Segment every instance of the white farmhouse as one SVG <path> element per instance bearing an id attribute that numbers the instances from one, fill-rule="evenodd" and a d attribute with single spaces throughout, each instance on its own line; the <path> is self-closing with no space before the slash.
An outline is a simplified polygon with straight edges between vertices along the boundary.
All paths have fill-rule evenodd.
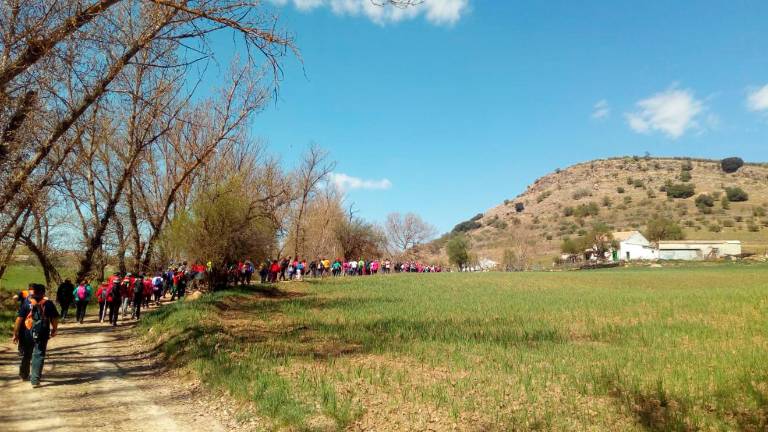
<path id="1" fill-rule="evenodd" d="M 613 233 L 613 239 L 619 243 L 618 259 L 627 261 L 634 260 L 651 260 L 659 258 L 656 248 L 638 231 L 621 231 Z"/>

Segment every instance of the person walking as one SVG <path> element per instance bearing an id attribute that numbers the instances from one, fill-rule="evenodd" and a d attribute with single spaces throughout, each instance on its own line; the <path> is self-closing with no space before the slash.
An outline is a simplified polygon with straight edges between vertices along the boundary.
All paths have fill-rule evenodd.
<path id="1" fill-rule="evenodd" d="M 73 293 L 75 287 L 70 280 L 71 279 L 67 279 L 60 284 L 57 290 L 56 297 L 56 301 L 59 305 L 60 309 L 61 321 L 64 321 L 67 317 L 69 308 L 75 299 Z"/>
<path id="2" fill-rule="evenodd" d="M 35 284 L 34 291 L 30 296 L 29 301 L 22 304 L 18 312 L 14 327 L 13 339 L 14 343 L 21 342 L 22 350 L 22 357 L 19 372 L 20 378 L 25 381 L 29 380 L 34 388 L 41 386 L 40 385 L 48 341 L 57 335 L 59 314 L 54 303 L 45 297 L 45 285 Z"/>
<path id="3" fill-rule="evenodd" d="M 134 282 L 133 297 L 133 307 L 132 311 L 131 318 L 136 320 L 140 319 L 141 308 L 143 303 L 144 290 L 144 286 L 143 275 L 137 275 Z"/>
<path id="4" fill-rule="evenodd" d="M 72 295 L 76 303 L 76 321 L 82 324 L 86 313 L 86 308 L 91 298 L 92 294 L 92 288 L 87 279 L 85 279 L 72 291 Z"/>
<path id="5" fill-rule="evenodd" d="M 121 293 L 123 286 L 123 284 L 117 281 L 115 281 L 108 291 L 106 300 L 108 309 L 109 320 L 108 322 L 113 326 L 117 326 L 118 319 L 121 305 Z"/>
<path id="6" fill-rule="evenodd" d="M 105 283 L 100 284 L 96 292 L 96 298 L 99 305 L 99 322 L 103 322 L 105 315 L 104 316 L 106 303 L 108 288 L 109 290 L 109 285 L 106 281 Z"/>

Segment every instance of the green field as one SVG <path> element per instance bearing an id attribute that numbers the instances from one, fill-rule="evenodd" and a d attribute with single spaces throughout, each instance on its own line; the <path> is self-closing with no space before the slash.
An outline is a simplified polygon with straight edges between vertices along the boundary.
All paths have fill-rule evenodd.
<path id="1" fill-rule="evenodd" d="M 333 430 L 348 427 L 391 430 L 418 429 L 505 430 L 765 430 L 768 411 L 768 301 L 768 266 L 735 264 L 718 266 L 552 273 L 399 275 L 389 277 L 347 278 L 319 283 L 282 284 L 279 291 L 260 289 L 219 293 L 191 302 L 165 307 L 141 323 L 154 342 L 159 339 L 170 363 L 194 371 L 211 389 L 227 392 L 243 403 L 240 415 L 253 416 L 268 428 Z"/>

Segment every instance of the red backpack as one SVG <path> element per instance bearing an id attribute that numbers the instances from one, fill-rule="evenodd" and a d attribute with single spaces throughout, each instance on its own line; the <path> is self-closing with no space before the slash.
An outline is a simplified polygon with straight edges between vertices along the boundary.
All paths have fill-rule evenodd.
<path id="1" fill-rule="evenodd" d="M 78 286 L 77 291 L 77 296 L 79 301 L 85 301 L 87 297 L 88 294 L 85 285 L 82 284 Z"/>

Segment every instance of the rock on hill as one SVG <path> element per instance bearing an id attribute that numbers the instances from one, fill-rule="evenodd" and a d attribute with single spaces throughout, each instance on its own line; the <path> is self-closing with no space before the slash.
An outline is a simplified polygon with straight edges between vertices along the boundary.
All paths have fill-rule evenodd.
<path id="1" fill-rule="evenodd" d="M 539 178 L 522 194 L 467 221 L 458 224 L 454 232 L 463 231 L 471 237 L 474 254 L 501 262 L 514 254 L 529 256 L 531 262 L 549 265 L 560 252 L 563 239 L 581 236 L 596 222 L 606 223 L 616 231 L 637 229 L 644 232 L 648 219 L 658 214 L 672 218 L 683 227 L 687 239 L 727 239 L 742 240 L 744 252 L 764 253 L 768 246 L 768 164 L 745 164 L 729 174 L 722 169 L 721 161 L 679 158 L 649 158 L 625 157 L 581 163 Z M 728 188 L 741 188 L 746 194 L 747 201 L 724 201 Z M 435 251 L 444 244 L 445 238 L 436 242 L 431 249 Z M 440 253 L 445 260 L 444 247 Z"/>

